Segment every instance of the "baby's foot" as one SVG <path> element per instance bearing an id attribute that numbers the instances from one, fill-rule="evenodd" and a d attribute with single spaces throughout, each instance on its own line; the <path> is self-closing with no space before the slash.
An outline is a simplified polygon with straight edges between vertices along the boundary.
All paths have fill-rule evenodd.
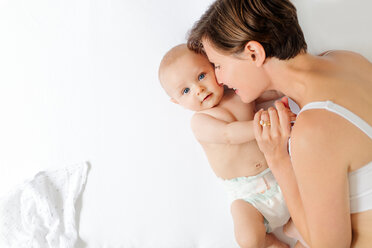
<path id="1" fill-rule="evenodd" d="M 265 248 L 288 248 L 291 247 L 287 244 L 283 242 L 276 238 L 276 236 L 272 234 L 268 234 L 266 235 L 265 244 Z"/>

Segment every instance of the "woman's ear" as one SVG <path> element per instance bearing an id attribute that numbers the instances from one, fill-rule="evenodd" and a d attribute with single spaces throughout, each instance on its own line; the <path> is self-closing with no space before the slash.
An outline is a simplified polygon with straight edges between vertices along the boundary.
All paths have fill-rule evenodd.
<path id="1" fill-rule="evenodd" d="M 245 57 L 249 59 L 256 64 L 257 68 L 258 67 L 262 66 L 265 61 L 266 57 L 265 51 L 263 47 L 259 42 L 255 41 L 250 41 L 248 42 L 247 42 L 244 49 Z"/>
<path id="2" fill-rule="evenodd" d="M 179 104 L 174 98 L 170 98 L 171 102 L 176 103 L 174 104 Z"/>

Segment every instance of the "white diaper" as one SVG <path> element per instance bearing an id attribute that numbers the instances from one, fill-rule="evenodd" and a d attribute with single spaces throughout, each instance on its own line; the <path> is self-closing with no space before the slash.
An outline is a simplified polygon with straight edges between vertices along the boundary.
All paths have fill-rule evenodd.
<path id="1" fill-rule="evenodd" d="M 278 227 L 282 226 L 289 221 L 290 215 L 284 200 L 281 190 L 269 168 L 268 168 L 256 176 L 245 177 L 241 177 L 225 180 L 222 181 L 228 193 L 231 202 L 238 199 L 241 199 L 253 205 L 264 216 L 264 220 L 267 232 L 271 232 Z"/>

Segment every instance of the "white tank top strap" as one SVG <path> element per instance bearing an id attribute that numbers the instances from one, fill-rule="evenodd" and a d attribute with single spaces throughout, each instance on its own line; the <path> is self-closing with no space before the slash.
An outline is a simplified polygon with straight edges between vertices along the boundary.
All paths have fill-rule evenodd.
<path id="1" fill-rule="evenodd" d="M 341 116 L 349 121 L 359 128 L 362 131 L 371 139 L 372 139 L 372 127 L 371 125 L 349 110 L 339 105 L 334 103 L 331 101 L 320 101 L 318 102 L 311 102 L 307 104 L 300 110 L 299 114 L 304 111 L 311 109 L 324 109 L 337 114 Z"/>
<path id="2" fill-rule="evenodd" d="M 319 56 L 325 56 L 335 51 L 336 50 L 329 50 L 324 52 Z"/>

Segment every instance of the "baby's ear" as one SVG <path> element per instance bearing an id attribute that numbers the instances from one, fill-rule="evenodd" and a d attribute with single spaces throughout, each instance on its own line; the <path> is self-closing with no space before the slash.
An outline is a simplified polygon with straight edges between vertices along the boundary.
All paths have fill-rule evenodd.
<path id="1" fill-rule="evenodd" d="M 169 99 L 172 100 L 170 101 L 176 104 L 180 104 L 173 98 Z"/>

